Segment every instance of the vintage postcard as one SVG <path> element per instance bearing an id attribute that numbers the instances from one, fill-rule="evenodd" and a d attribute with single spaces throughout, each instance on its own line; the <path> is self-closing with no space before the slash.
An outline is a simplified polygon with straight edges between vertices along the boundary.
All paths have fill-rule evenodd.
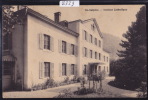
<path id="1" fill-rule="evenodd" d="M 58 5 L 3 5 L 2 8 L 2 93 L 3 98 L 132 98 L 147 97 L 147 56 L 146 47 L 147 49 L 146 40 L 147 39 L 146 32 L 146 5 L 81 5 L 78 7 L 61 7 Z"/>

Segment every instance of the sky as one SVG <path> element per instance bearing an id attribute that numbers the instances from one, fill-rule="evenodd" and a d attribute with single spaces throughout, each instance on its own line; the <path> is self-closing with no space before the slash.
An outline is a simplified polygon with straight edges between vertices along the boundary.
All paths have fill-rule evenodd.
<path id="1" fill-rule="evenodd" d="M 121 39 L 123 39 L 122 34 L 127 32 L 126 31 L 128 30 L 128 26 L 130 26 L 132 21 L 133 22 L 136 21 L 136 16 L 135 16 L 142 6 L 145 6 L 143 5 L 80 5 L 80 7 L 60 7 L 56 5 L 55 6 L 49 5 L 45 5 L 41 6 L 27 6 L 29 7 L 36 11 L 37 11 L 43 14 L 44 15 L 48 16 L 50 19 L 54 20 L 54 13 L 57 12 L 61 12 L 61 21 L 64 20 L 71 21 L 80 19 L 82 20 L 86 20 L 92 18 L 96 18 L 97 22 L 102 33 L 106 33 L 111 34 L 120 38 Z M 121 9 L 119 10 L 117 12 L 117 9 Z M 123 10 L 124 8 L 124 12 Z"/>

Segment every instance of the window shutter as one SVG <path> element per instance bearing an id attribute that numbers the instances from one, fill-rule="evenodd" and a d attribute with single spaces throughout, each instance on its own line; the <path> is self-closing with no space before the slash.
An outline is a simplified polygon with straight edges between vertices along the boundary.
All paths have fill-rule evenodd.
<path id="1" fill-rule="evenodd" d="M 74 75 L 77 75 L 77 65 L 75 63 L 74 70 Z"/>
<path id="2" fill-rule="evenodd" d="M 50 63 L 50 77 L 52 77 L 53 79 L 54 75 L 54 63 Z"/>
<path id="3" fill-rule="evenodd" d="M 59 77 L 62 76 L 62 65 L 63 64 L 59 63 Z"/>
<path id="4" fill-rule="evenodd" d="M 67 43 L 66 41 L 66 53 L 69 54 L 70 54 L 70 43 Z"/>
<path id="5" fill-rule="evenodd" d="M 85 51 L 84 47 L 82 47 L 82 52 L 84 58 L 85 56 Z"/>
<path id="6" fill-rule="evenodd" d="M 74 45 L 74 51 L 76 57 L 78 54 L 78 46 Z"/>
<path id="7" fill-rule="evenodd" d="M 68 73 L 69 71 L 69 75 L 71 75 L 71 64 L 70 63 L 68 67 L 69 67 Z"/>
<path id="8" fill-rule="evenodd" d="M 72 47 L 70 43 L 69 46 L 69 54 L 72 55 Z"/>
<path id="9" fill-rule="evenodd" d="M 66 75 L 69 76 L 70 74 L 70 64 L 66 64 Z"/>
<path id="10" fill-rule="evenodd" d="M 84 41 L 85 39 L 85 31 L 83 30 L 82 34 L 83 32 L 83 37 L 82 35 Z"/>
<path id="11" fill-rule="evenodd" d="M 87 51 L 88 49 L 86 47 L 86 57 L 88 57 L 88 52 Z"/>
<path id="12" fill-rule="evenodd" d="M 61 40 L 58 41 L 59 43 L 58 42 L 59 46 L 59 53 L 63 52 L 62 51 L 62 41 Z"/>
<path id="13" fill-rule="evenodd" d="M 89 33 L 87 33 L 87 40 L 89 43 Z"/>
<path id="14" fill-rule="evenodd" d="M 89 65 L 87 65 L 86 68 L 86 74 L 89 75 Z"/>
<path id="15" fill-rule="evenodd" d="M 91 44 L 91 35 L 89 33 L 89 41 Z"/>
<path id="16" fill-rule="evenodd" d="M 39 47 L 40 49 L 44 49 L 44 36 L 41 32 L 39 35 Z"/>
<path id="17" fill-rule="evenodd" d="M 44 78 L 44 63 L 42 62 L 40 62 L 39 69 L 39 78 Z"/>
<path id="18" fill-rule="evenodd" d="M 90 53 L 88 52 L 91 50 L 87 49 L 87 56 L 89 59 L 90 54 L 89 56 Z"/>
<path id="19" fill-rule="evenodd" d="M 53 37 L 50 37 L 50 47 L 51 51 L 54 51 L 54 41 Z"/>

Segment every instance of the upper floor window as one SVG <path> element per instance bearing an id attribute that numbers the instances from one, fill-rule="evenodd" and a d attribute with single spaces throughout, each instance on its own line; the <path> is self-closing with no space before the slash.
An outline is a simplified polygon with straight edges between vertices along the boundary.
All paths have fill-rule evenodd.
<path id="1" fill-rule="evenodd" d="M 108 56 L 107 58 L 107 63 L 108 61 Z"/>
<path id="2" fill-rule="evenodd" d="M 90 37 L 90 42 L 93 43 L 93 38 L 91 34 Z"/>
<path id="3" fill-rule="evenodd" d="M 95 45 L 97 45 L 97 38 L 95 38 Z"/>
<path id="4" fill-rule="evenodd" d="M 84 29 L 85 40 L 87 40 L 87 33 Z"/>
<path id="5" fill-rule="evenodd" d="M 105 55 L 104 57 L 104 62 L 105 60 Z"/>
<path id="6" fill-rule="evenodd" d="M 71 44 L 71 54 L 74 55 L 75 53 L 75 51 L 74 44 Z"/>
<path id="7" fill-rule="evenodd" d="M 99 39 L 99 47 L 101 47 L 101 41 Z"/>
<path id="8" fill-rule="evenodd" d="M 92 55 L 92 50 L 90 50 L 90 58 L 92 58 L 93 54 Z"/>
<path id="9" fill-rule="evenodd" d="M 84 47 L 84 56 L 87 57 L 87 49 L 88 48 Z"/>
<path id="10" fill-rule="evenodd" d="M 95 52 L 95 59 L 97 59 L 97 52 Z"/>
<path id="11" fill-rule="evenodd" d="M 67 49 L 66 45 L 66 42 L 64 41 L 62 41 L 62 52 L 65 53 L 66 53 L 66 47 Z"/>
<path id="12" fill-rule="evenodd" d="M 101 53 L 99 53 L 99 60 L 101 60 Z"/>
<path id="13" fill-rule="evenodd" d="M 50 36 L 44 34 L 44 49 L 49 49 L 50 51 Z"/>

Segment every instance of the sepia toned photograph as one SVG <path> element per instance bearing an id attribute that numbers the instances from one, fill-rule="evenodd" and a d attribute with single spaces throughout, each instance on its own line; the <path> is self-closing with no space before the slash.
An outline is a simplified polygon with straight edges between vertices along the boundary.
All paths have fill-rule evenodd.
<path id="1" fill-rule="evenodd" d="M 2 8 L 2 94 L 3 98 L 147 98 L 147 46 L 146 23 L 146 5 L 81 5 L 78 7 L 61 7 L 58 5 L 3 5 Z"/>

